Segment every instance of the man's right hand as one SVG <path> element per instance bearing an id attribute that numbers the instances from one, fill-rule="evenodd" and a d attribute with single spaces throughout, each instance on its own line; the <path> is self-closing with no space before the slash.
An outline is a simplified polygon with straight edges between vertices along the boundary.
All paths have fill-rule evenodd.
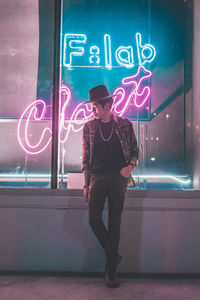
<path id="1" fill-rule="evenodd" d="M 83 195 L 86 201 L 88 202 L 89 191 L 89 187 L 87 186 L 85 187 L 84 188 L 84 194 Z"/>

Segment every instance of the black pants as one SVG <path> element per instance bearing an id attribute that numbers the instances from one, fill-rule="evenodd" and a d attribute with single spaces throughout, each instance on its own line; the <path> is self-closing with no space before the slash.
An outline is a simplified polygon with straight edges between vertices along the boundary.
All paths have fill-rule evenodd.
<path id="1" fill-rule="evenodd" d="M 118 253 L 120 234 L 121 215 L 122 215 L 124 201 L 126 188 L 127 184 L 127 179 L 119 173 L 101 174 L 95 174 L 91 176 L 88 208 L 89 210 L 89 223 L 92 229 L 104 250 L 107 257 L 113 259 L 117 257 Z M 102 214 L 105 203 L 106 198 L 108 198 L 108 225 L 107 229 L 102 219 Z"/>

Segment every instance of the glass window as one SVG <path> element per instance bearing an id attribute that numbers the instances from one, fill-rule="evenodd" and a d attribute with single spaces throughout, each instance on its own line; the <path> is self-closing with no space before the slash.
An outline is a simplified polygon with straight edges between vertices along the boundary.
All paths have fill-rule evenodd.
<path id="1" fill-rule="evenodd" d="M 126 117 L 131 120 L 136 133 L 140 151 L 139 163 L 133 174 L 139 189 L 180 189 L 192 187 L 191 173 L 191 166 L 186 159 L 188 150 L 187 143 L 191 138 L 189 127 L 191 123 L 190 116 L 186 112 L 191 111 L 191 102 L 187 99 L 192 83 L 191 78 L 192 60 L 191 34 L 193 24 L 192 7 L 185 1 L 177 1 L 141 0 L 137 1 L 105 0 L 94 1 L 90 0 L 63 0 L 62 23 L 62 85 L 61 100 L 62 117 L 60 147 L 60 163 L 61 187 L 76 188 L 82 188 L 81 159 L 81 141 L 82 129 L 84 122 L 92 117 L 89 107 L 82 103 L 88 98 L 88 90 L 99 84 L 106 84 L 111 92 L 116 94 L 112 112 L 119 116 Z"/>
<path id="2" fill-rule="evenodd" d="M 0 126 L 1 136 L 0 159 L 0 187 L 50 187 L 51 173 L 50 175 L 51 157 L 51 123 L 52 89 L 53 59 L 54 2 L 54 1 L 20 1 L 7 1 L 3 0 L 1 3 L 0 18 L 1 38 L 1 48 L 0 63 L 1 67 L 0 92 Z"/>
<path id="3" fill-rule="evenodd" d="M 0 13 L 1 43 L 0 63 L 1 67 L 0 90 L 0 127 L 2 139 L 0 151 L 0 187 L 51 187 L 52 135 L 52 122 L 53 74 L 56 68 L 53 57 L 54 49 L 54 40 L 57 24 L 54 19 L 55 13 L 55 3 L 61 2 L 62 11 L 59 17 L 61 21 L 60 44 L 60 96 L 57 100 L 60 106 L 60 113 L 58 117 L 60 121 L 59 134 L 59 156 L 52 159 L 58 159 L 59 188 L 83 188 L 83 175 L 81 171 L 82 131 L 84 123 L 93 117 L 90 105 L 83 104 L 88 98 L 88 92 L 92 87 L 102 84 L 107 85 L 111 93 L 116 95 L 112 109 L 116 115 L 128 118 L 132 122 L 138 142 L 140 153 L 138 164 L 132 175 L 136 182 L 136 189 L 199 189 L 200 176 L 198 167 L 200 159 L 199 146 L 199 127 L 198 99 L 200 94 L 199 81 L 199 58 L 200 44 L 198 31 L 200 18 L 192 13 L 200 9 L 198 0 L 177 1 L 143 0 L 95 0 L 67 0 L 31 1 L 27 4 L 25 0 L 13 2 L 2 0 Z"/>

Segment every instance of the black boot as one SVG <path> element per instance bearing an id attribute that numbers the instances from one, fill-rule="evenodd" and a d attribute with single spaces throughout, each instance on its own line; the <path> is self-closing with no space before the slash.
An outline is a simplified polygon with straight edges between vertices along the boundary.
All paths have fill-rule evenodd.
<path id="1" fill-rule="evenodd" d="M 116 270 L 122 258 L 118 253 L 117 258 L 113 259 L 114 258 L 107 258 L 106 261 L 105 269 L 106 283 L 109 288 L 115 288 L 119 287 L 119 282 L 116 274 Z"/>
<path id="2" fill-rule="evenodd" d="M 106 272 L 106 283 L 109 288 L 115 288 L 119 287 L 119 283 L 116 273 L 111 271 L 107 271 L 109 272 Z"/>

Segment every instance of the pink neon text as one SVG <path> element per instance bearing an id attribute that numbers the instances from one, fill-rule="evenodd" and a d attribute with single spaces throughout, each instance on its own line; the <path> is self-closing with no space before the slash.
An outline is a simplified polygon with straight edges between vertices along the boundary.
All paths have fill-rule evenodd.
<path id="1" fill-rule="evenodd" d="M 145 105 L 150 95 L 150 87 L 143 82 L 150 79 L 152 73 L 143 66 L 140 66 L 136 74 L 132 76 L 126 77 L 122 80 L 122 85 L 114 90 L 113 94 L 115 95 L 111 111 L 117 115 L 122 116 L 130 105 L 135 105 L 139 109 Z M 32 144 L 30 140 L 31 133 L 30 132 L 32 123 L 40 121 L 44 118 L 46 111 L 46 103 L 42 100 L 36 100 L 27 107 L 19 120 L 17 133 L 20 146 L 28 153 L 34 155 L 42 152 L 47 148 L 51 141 L 52 137 L 52 129 L 46 126 L 40 134 L 40 137 L 36 143 Z M 67 86 L 63 85 L 60 90 L 60 99 L 61 105 L 59 122 L 60 122 L 59 136 L 62 143 L 66 142 L 69 135 L 70 131 L 77 132 L 81 130 L 86 122 L 94 117 L 92 110 L 91 105 L 82 103 L 78 104 L 71 116 L 69 120 L 65 120 L 65 116 L 71 100 L 71 91 Z M 125 88 L 126 86 L 130 88 L 129 95 Z"/>

